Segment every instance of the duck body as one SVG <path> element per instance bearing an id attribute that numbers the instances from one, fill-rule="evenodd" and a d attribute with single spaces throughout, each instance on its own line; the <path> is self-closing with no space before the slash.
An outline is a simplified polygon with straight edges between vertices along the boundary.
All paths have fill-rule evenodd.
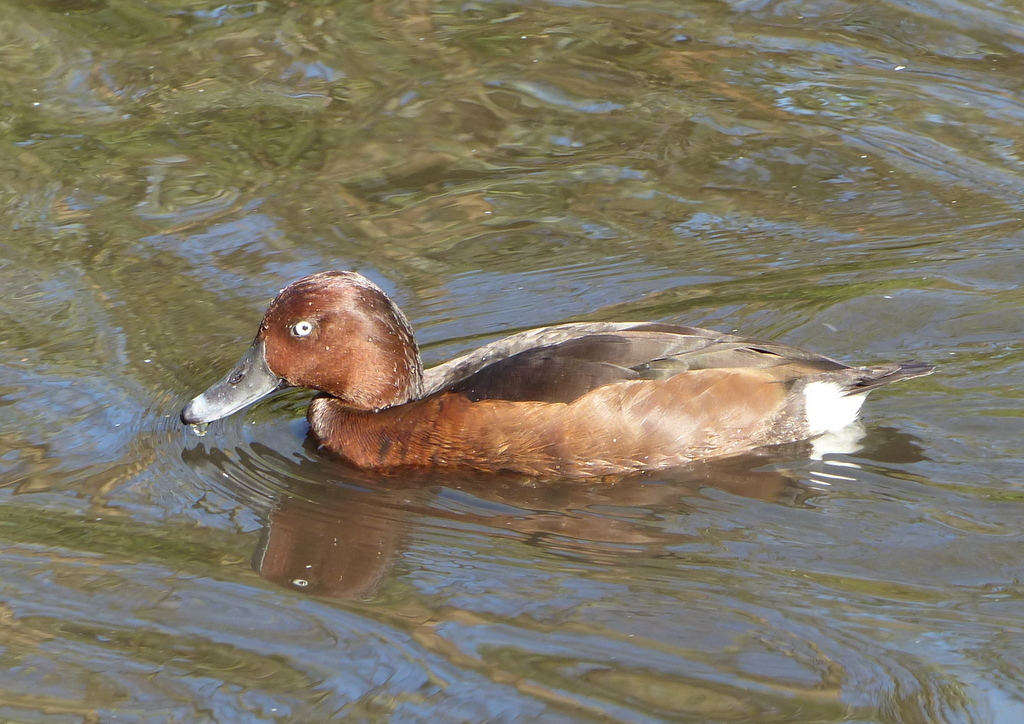
<path id="1" fill-rule="evenodd" d="M 267 311 L 252 347 L 228 375 L 185 407 L 180 418 L 189 425 L 222 418 L 285 386 L 304 386 L 322 391 L 308 408 L 309 427 L 322 446 L 356 467 L 385 471 L 416 467 L 507 471 L 541 477 L 582 478 L 660 469 L 808 438 L 852 423 L 867 392 L 890 382 L 931 373 L 932 366 L 913 362 L 854 367 L 787 345 L 689 327 L 651 323 L 584 323 L 559 325 L 517 333 L 424 372 L 410 326 L 404 316 L 380 288 L 354 272 L 323 272 L 300 280 L 283 289 Z"/>

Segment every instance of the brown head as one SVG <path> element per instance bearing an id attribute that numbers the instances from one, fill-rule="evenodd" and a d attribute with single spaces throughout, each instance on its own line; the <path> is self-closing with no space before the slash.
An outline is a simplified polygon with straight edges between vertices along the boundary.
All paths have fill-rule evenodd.
<path id="1" fill-rule="evenodd" d="M 422 381 L 422 367 L 410 325 L 401 311 L 379 287 L 357 273 L 344 271 L 328 271 L 308 276 L 285 287 L 268 307 L 256 339 L 265 341 L 267 364 L 272 371 L 291 385 L 318 389 L 359 409 L 380 409 L 403 403 L 419 394 Z"/>
<path id="2" fill-rule="evenodd" d="M 305 277 L 284 288 L 272 302 L 261 323 L 252 347 L 223 379 L 183 408 L 181 419 L 188 424 L 213 421 L 234 412 L 284 386 L 301 386 L 319 390 L 358 410 L 377 410 L 401 404 L 418 396 L 422 388 L 422 366 L 411 328 L 403 313 L 380 288 L 356 272 L 328 271 Z"/>

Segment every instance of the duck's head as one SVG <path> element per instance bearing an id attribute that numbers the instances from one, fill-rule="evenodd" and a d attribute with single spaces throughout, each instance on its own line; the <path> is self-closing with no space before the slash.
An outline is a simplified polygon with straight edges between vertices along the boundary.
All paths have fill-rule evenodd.
<path id="1" fill-rule="evenodd" d="M 329 271 L 305 277 L 284 288 L 269 306 L 252 346 L 224 378 L 189 403 L 180 414 L 184 424 L 208 423 L 229 415 L 284 387 L 297 386 L 317 389 L 358 410 L 377 410 L 406 402 L 419 395 L 422 385 L 422 366 L 410 325 L 401 311 L 379 287 L 355 272 Z"/>

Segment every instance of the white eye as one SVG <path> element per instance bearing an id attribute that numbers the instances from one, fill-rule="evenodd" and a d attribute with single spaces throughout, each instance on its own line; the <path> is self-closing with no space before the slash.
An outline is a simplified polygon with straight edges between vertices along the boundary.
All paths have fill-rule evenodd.
<path id="1" fill-rule="evenodd" d="M 313 331 L 314 327 L 313 323 L 303 320 L 292 325 L 290 329 L 291 336 L 300 337 L 306 337 Z"/>

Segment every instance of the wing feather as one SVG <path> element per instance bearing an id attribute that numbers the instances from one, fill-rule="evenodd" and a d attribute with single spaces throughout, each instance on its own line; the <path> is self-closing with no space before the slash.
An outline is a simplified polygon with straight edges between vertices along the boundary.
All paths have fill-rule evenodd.
<path id="1" fill-rule="evenodd" d="M 610 384 L 639 379 L 664 380 L 692 370 L 715 369 L 761 369 L 776 368 L 778 379 L 790 379 L 810 373 L 843 370 L 847 366 L 823 356 L 778 343 L 740 337 L 703 329 L 662 324 L 625 324 L 603 323 L 551 327 L 505 338 L 427 372 L 425 386 L 427 395 L 444 390 L 464 394 L 473 401 L 488 400 L 559 402 L 568 403 L 597 388 Z"/>

